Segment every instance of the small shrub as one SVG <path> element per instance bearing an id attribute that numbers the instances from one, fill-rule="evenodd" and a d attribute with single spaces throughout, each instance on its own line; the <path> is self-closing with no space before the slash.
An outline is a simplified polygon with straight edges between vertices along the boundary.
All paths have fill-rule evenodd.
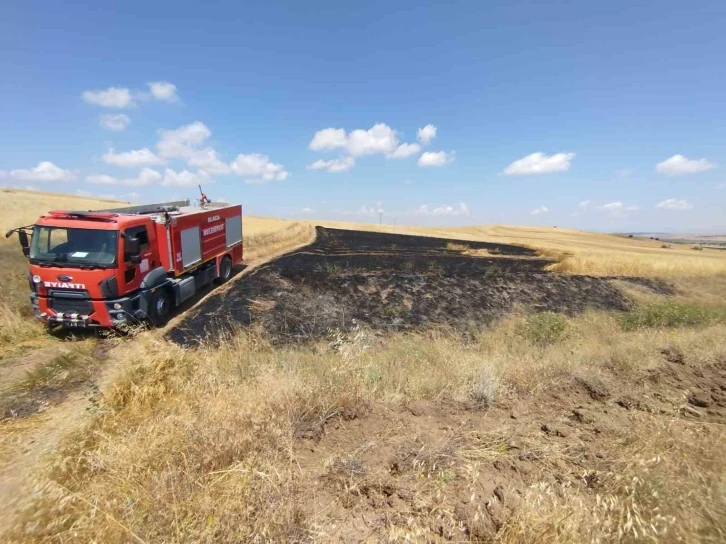
<path id="1" fill-rule="evenodd" d="M 553 312 L 547 311 L 533 314 L 527 317 L 524 323 L 517 328 L 517 333 L 531 343 L 541 345 L 551 345 L 563 339 L 566 335 L 568 325 L 567 321 L 563 315 Z"/>
<path id="2" fill-rule="evenodd" d="M 448 242 L 446 246 L 446 249 L 452 251 L 456 251 L 463 252 L 467 251 L 471 249 L 469 245 L 461 243 L 458 243 Z"/>
<path id="3" fill-rule="evenodd" d="M 664 301 L 638 307 L 634 310 L 620 316 L 620 324 L 622 329 L 627 331 L 648 328 L 666 328 L 702 326 L 726 318 L 726 310 L 709 308 L 690 303 L 681 303 L 670 301 Z"/>
<path id="4" fill-rule="evenodd" d="M 470 396 L 474 402 L 485 407 L 489 407 L 493 405 L 500 383 L 498 376 L 488 367 L 482 367 L 471 385 Z"/>

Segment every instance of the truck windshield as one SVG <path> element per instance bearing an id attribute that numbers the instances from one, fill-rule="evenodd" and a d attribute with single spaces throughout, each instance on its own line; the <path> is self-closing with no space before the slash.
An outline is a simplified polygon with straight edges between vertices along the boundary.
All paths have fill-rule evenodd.
<path id="1" fill-rule="evenodd" d="M 118 231 L 42 226 L 35 226 L 33 232 L 30 251 L 30 260 L 39 263 L 58 264 L 62 266 L 81 267 L 91 266 L 104 268 L 115 267 L 117 262 L 118 244 Z"/>

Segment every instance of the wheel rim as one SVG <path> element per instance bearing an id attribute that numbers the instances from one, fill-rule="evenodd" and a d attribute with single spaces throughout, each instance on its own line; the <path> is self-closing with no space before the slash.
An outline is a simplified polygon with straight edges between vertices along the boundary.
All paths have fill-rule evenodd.
<path id="1" fill-rule="evenodd" d="M 166 297 L 162 295 L 163 296 L 160 296 L 156 303 L 156 312 L 158 316 L 162 316 L 166 315 L 168 307 Z"/>

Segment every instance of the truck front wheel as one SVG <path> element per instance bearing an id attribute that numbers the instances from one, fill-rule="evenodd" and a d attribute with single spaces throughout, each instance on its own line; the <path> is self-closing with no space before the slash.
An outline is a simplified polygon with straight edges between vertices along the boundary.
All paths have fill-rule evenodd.
<path id="1" fill-rule="evenodd" d="M 230 256 L 226 254 L 221 260 L 219 266 L 219 275 L 216 281 L 219 284 L 225 283 L 231 278 L 233 265 L 232 264 L 232 260 Z"/>
<path id="2" fill-rule="evenodd" d="M 162 288 L 153 293 L 150 301 L 149 314 L 150 319 L 153 325 L 159 327 L 165 326 L 169 319 L 170 313 L 170 301 L 168 291 Z"/>

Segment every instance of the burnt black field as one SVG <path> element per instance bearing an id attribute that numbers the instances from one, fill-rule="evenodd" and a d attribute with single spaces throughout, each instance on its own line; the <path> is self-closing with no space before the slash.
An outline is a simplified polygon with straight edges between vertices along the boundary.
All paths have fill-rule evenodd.
<path id="1" fill-rule="evenodd" d="M 606 278 L 557 274 L 544 270 L 552 261 L 538 257 L 532 249 L 514 245 L 333 229 L 317 227 L 315 242 L 260 267 L 235 281 L 226 289 L 209 297 L 193 309 L 168 333 L 168 337 L 179 344 L 191 346 L 214 342 L 219 337 L 238 327 L 260 326 L 275 343 L 295 343 L 324 337 L 334 330 L 346 330 L 359 324 L 377 330 L 412 330 L 441 325 L 462 329 L 487 323 L 517 308 L 533 311 L 551 311 L 575 314 L 590 308 L 605 310 L 628 310 L 630 301 Z M 473 250 L 487 250 L 491 256 L 469 256 L 446 248 L 451 243 L 464 244 Z"/>

